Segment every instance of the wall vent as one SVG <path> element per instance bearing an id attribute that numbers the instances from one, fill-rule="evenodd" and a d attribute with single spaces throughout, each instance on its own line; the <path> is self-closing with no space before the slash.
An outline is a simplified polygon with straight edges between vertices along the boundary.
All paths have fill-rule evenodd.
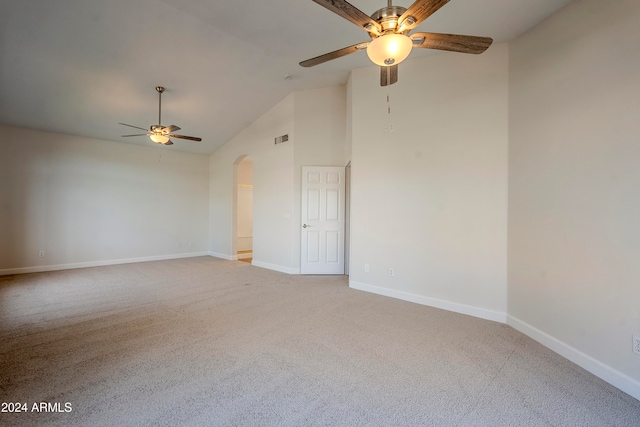
<path id="1" fill-rule="evenodd" d="M 289 136 L 288 134 L 284 134 L 286 135 L 279 136 L 275 138 L 275 145 L 277 145 L 288 141 L 289 140 Z"/>

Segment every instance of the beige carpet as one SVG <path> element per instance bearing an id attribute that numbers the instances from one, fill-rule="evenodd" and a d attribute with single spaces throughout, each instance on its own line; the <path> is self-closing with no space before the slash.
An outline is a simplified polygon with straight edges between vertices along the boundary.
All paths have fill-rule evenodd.
<path id="1" fill-rule="evenodd" d="M 0 401 L 28 403 L 28 413 L 0 413 L 0 425 L 112 426 L 116 425 L 315 426 L 640 426 L 640 402 L 611 386 L 506 325 L 496 323 L 349 289 L 346 277 L 292 276 L 254 267 L 242 262 L 203 257 L 24 275 L 0 277 Z M 49 408 L 72 412 L 32 412 L 34 402 L 51 403 Z"/>

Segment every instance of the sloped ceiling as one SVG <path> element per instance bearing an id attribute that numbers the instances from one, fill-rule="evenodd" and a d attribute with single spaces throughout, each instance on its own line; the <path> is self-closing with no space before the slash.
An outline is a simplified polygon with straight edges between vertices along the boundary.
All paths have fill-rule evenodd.
<path id="1" fill-rule="evenodd" d="M 346 84 L 350 70 L 371 65 L 364 51 L 311 68 L 299 67 L 300 61 L 369 39 L 366 32 L 309 0 L 252 0 L 230 1 L 193 0 L 30 0 L 26 1 L 0 0 L 0 123 L 128 143 L 150 145 L 148 137 L 121 138 L 131 130 L 117 124 L 123 122 L 146 128 L 157 122 L 157 84 L 167 87 L 163 99 L 163 125 L 175 124 L 183 128 L 180 133 L 203 137 L 202 143 L 179 140 L 170 149 L 210 154 L 292 91 Z M 567 4 L 570 0 L 452 0 L 414 30 L 487 36 L 499 43 L 513 39 Z M 386 5 L 386 0 L 351 0 L 352 4 L 369 14 Z M 437 52 L 416 48 L 408 60 Z M 409 7 L 412 0 L 395 0 L 394 5 Z"/>

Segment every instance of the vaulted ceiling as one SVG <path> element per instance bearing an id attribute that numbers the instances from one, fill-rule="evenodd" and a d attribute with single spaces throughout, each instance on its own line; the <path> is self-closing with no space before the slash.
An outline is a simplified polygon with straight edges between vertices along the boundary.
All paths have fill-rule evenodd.
<path id="1" fill-rule="evenodd" d="M 368 41 L 367 33 L 310 0 L 250 0 L 228 1 L 194 0 L 32 0 L 26 1 L 0 0 L 0 123 L 129 143 L 149 145 L 148 137 L 122 138 L 122 134 L 137 133 L 117 124 L 123 122 L 146 128 L 157 122 L 157 84 L 167 88 L 163 96 L 163 125 L 175 124 L 183 128 L 179 133 L 203 137 L 202 144 L 177 139 L 175 146 L 166 148 L 199 153 L 211 153 L 292 91 L 345 84 L 351 69 L 372 66 L 364 52 L 351 55 L 311 68 L 299 67 L 300 61 L 363 41 Z M 570 0 L 452 0 L 415 30 L 487 36 L 499 43 L 513 39 L 567 4 Z M 386 0 L 350 0 L 352 4 L 369 15 L 387 5 Z M 439 53 L 423 49 L 414 49 L 409 59 Z M 393 5 L 409 7 L 413 0 L 394 0 Z"/>

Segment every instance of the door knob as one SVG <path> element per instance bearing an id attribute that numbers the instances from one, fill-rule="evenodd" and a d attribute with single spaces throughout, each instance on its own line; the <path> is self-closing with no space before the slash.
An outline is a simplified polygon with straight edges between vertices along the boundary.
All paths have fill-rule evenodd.
<path id="1" fill-rule="evenodd" d="M 304 224 L 303 223 L 303 228 L 311 227 L 309 226 L 311 225 Z"/>

